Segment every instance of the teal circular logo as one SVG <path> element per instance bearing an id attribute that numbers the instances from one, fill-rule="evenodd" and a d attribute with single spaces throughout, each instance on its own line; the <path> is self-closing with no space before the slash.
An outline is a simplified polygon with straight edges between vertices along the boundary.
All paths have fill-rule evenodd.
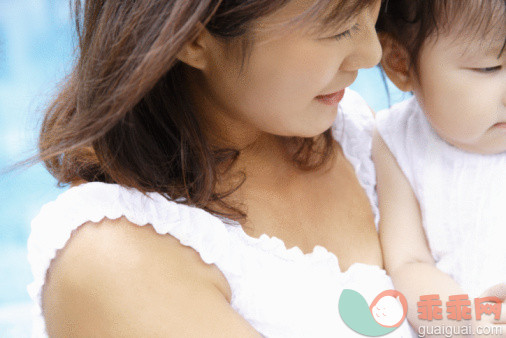
<path id="1" fill-rule="evenodd" d="M 364 297 L 359 293 L 350 289 L 344 289 L 339 300 L 339 312 L 346 325 L 356 332 L 366 336 L 376 337 L 387 334 L 395 330 L 402 324 L 406 317 L 407 313 L 407 301 L 404 295 L 396 290 L 387 290 L 382 292 L 376 296 L 372 303 L 368 305 Z"/>

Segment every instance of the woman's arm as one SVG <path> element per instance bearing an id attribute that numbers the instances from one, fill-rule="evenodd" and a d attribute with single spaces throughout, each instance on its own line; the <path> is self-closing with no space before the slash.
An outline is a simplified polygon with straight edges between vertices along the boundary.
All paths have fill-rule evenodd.
<path id="1" fill-rule="evenodd" d="M 419 205 L 415 195 L 407 179 L 399 167 L 395 159 L 377 131 L 375 131 L 373 142 L 373 158 L 376 168 L 380 216 L 380 236 L 386 269 L 393 281 L 396 289 L 406 296 L 408 303 L 408 319 L 413 327 L 436 325 L 469 325 L 469 322 L 448 320 L 445 305 L 451 295 L 465 294 L 462 288 L 448 275 L 437 269 L 425 237 Z M 428 321 L 419 319 L 417 303 L 422 295 L 430 295 L 438 294 L 442 303 L 442 320 L 436 320 Z"/>
<path id="2" fill-rule="evenodd" d="M 230 290 L 225 278 L 216 266 L 205 264 L 196 251 L 181 244 L 175 237 L 158 235 L 151 226 L 137 226 L 122 218 L 113 221 L 105 218 L 100 223 L 89 223 L 79 228 L 51 266 L 43 292 L 43 308 L 49 337 L 235 337 L 261 337 L 230 305 Z"/>

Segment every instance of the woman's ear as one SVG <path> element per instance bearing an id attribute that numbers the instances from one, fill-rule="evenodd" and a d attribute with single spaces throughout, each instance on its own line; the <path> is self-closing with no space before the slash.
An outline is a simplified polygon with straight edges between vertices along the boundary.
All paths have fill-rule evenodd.
<path id="1" fill-rule="evenodd" d="M 208 50 L 212 43 L 212 37 L 204 27 L 198 35 L 193 41 L 188 41 L 177 55 L 177 59 L 190 66 L 197 69 L 202 70 L 206 69 L 208 62 L 209 51 Z"/>
<path id="2" fill-rule="evenodd" d="M 408 51 L 389 34 L 381 33 L 380 32 L 379 37 L 383 50 L 381 65 L 389 79 L 401 90 L 407 92 L 413 90 L 413 78 L 410 69 L 411 63 Z"/>

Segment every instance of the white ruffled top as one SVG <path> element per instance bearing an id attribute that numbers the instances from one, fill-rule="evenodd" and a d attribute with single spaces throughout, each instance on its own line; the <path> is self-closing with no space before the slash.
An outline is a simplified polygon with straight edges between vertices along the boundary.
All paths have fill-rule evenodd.
<path id="1" fill-rule="evenodd" d="M 466 290 L 471 298 L 480 296 L 487 288 L 500 283 L 506 283 L 506 251 L 505 247 L 506 229 L 506 218 L 504 214 L 506 199 L 506 152 L 493 155 L 483 155 L 464 151 L 451 145 L 438 136 L 429 123 L 415 97 L 413 97 L 386 110 L 378 112 L 376 117 L 378 131 L 389 148 L 410 184 L 418 200 L 422 214 L 424 230 L 434 259 L 438 268 L 449 275 Z"/>
<path id="2" fill-rule="evenodd" d="M 264 234 L 257 238 L 249 237 L 238 224 L 228 224 L 221 219 L 201 209 L 169 201 L 156 192 L 145 196 L 137 190 L 116 185 L 96 182 L 83 184 L 63 192 L 55 201 L 45 204 L 32 222 L 32 229 L 28 242 L 28 257 L 35 280 L 27 288 L 34 302 L 33 313 L 33 337 L 47 337 L 41 309 L 41 292 L 49 265 L 59 250 L 65 246 L 73 231 L 88 221 L 98 222 L 104 218 L 115 219 L 124 216 L 131 222 L 140 226 L 151 224 L 158 234 L 175 236 L 183 245 L 191 247 L 198 252 L 205 263 L 217 265 L 226 278 L 232 291 L 231 306 L 259 332 L 266 337 L 363 337 L 347 327 L 340 317 L 338 307 L 339 297 L 343 289 L 352 289 L 361 293 L 369 304 L 382 291 L 393 288 L 391 280 L 384 271 L 377 266 L 355 263 L 345 272 L 341 271 L 336 256 L 321 246 L 316 246 L 311 253 L 305 254 L 297 247 L 287 249 L 282 240 Z M 358 179 L 369 197 L 377 225 L 378 215 L 375 191 L 375 172 L 371 158 L 371 142 L 374 123 L 371 111 L 359 95 L 347 89 L 339 109 L 338 117 L 333 127 L 333 134 L 342 147 L 345 155 L 355 169 Z M 395 337 L 415 337 L 406 320 L 399 328 L 386 336 Z"/>

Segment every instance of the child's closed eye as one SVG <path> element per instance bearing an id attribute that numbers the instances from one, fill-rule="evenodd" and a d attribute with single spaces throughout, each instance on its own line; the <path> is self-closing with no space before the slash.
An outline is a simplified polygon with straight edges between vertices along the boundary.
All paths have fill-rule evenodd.
<path id="1" fill-rule="evenodd" d="M 484 73 L 490 73 L 498 71 L 502 69 L 502 65 L 499 65 L 491 67 L 476 68 L 472 68 L 473 71 Z"/>

